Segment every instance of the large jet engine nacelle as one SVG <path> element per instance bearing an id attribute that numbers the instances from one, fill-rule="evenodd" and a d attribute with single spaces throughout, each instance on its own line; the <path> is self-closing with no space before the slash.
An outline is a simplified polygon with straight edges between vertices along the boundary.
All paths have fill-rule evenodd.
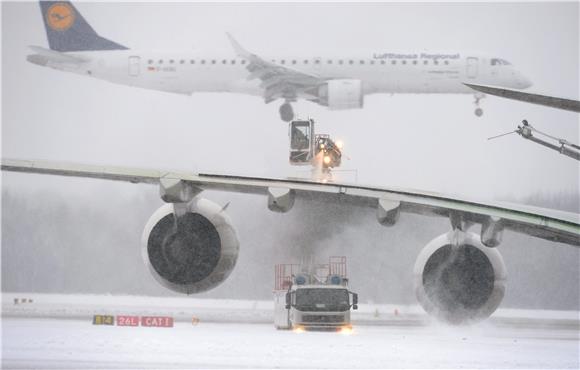
<path id="1" fill-rule="evenodd" d="M 229 218 L 221 207 L 203 198 L 194 198 L 189 204 L 178 204 L 180 216 L 175 220 L 174 204 L 168 203 L 159 208 L 151 217 L 145 227 L 142 237 L 142 251 L 145 262 L 155 279 L 165 287 L 174 291 L 187 294 L 198 293 L 212 289 L 224 281 L 234 268 L 238 256 L 239 244 L 236 233 Z"/>
<path id="2" fill-rule="evenodd" d="M 495 311 L 501 302 L 505 293 L 507 274 L 503 260 L 498 250 L 486 247 L 481 242 L 478 235 L 457 231 L 453 231 L 435 238 L 422 250 L 417 259 L 414 268 L 415 292 L 417 299 L 426 312 L 446 322 L 453 324 L 466 324 L 487 318 Z"/>
<path id="3" fill-rule="evenodd" d="M 330 80 L 325 84 L 320 87 L 319 95 L 321 99 L 322 104 L 328 106 L 329 109 L 334 110 L 351 109 L 362 108 L 364 100 L 362 81 L 354 79 L 338 79 L 336 80 Z"/>

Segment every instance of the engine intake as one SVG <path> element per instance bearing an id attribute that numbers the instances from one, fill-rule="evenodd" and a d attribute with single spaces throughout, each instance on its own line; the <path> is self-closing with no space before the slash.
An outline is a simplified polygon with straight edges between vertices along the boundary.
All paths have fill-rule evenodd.
<path id="1" fill-rule="evenodd" d="M 466 324 L 487 318 L 495 311 L 501 302 L 505 293 L 507 274 L 503 259 L 498 251 L 484 246 L 477 235 L 458 231 L 441 235 L 430 242 L 421 252 L 416 261 L 414 269 L 415 291 L 417 299 L 425 311 L 443 321 L 453 324 Z"/>
<path id="2" fill-rule="evenodd" d="M 239 248 L 239 243 L 234 229 L 229 218 L 219 206 L 203 198 L 195 198 L 186 205 L 178 205 L 186 208 L 180 211 L 176 221 L 175 215 L 174 204 L 166 204 L 159 208 L 151 217 L 145 227 L 142 238 L 142 251 L 145 262 L 155 279 L 165 287 L 174 291 L 187 294 L 198 293 L 212 289 L 224 281 L 234 268 L 237 259 Z"/>

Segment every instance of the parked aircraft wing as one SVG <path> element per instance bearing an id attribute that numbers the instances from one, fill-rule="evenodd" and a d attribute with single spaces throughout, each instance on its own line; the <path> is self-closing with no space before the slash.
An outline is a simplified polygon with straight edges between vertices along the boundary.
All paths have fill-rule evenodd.
<path id="1" fill-rule="evenodd" d="M 489 86 L 464 83 L 467 86 L 475 90 L 488 94 L 502 97 L 514 100 L 522 101 L 551 107 L 580 113 L 580 101 L 549 96 L 529 93 L 516 90 L 512 90 L 508 89 Z"/>
<path id="2" fill-rule="evenodd" d="M 305 73 L 283 65 L 268 61 L 246 50 L 228 33 L 227 35 L 236 54 L 248 61 L 246 69 L 249 71 L 248 80 L 259 79 L 264 90 L 264 99 L 269 102 L 281 97 L 289 97 L 296 98 L 297 95 L 315 87 L 324 82 L 322 79 L 315 75 Z"/>
<path id="3" fill-rule="evenodd" d="M 390 188 L 382 188 L 352 184 L 326 183 L 297 179 L 284 179 L 198 174 L 183 172 L 114 167 L 38 161 L 2 159 L 2 170 L 7 171 L 103 179 L 135 183 L 158 184 L 181 181 L 195 188 L 198 192 L 204 190 L 214 190 L 253 194 L 270 195 L 282 190 L 296 198 L 307 199 L 319 199 L 331 202 L 338 202 L 367 207 L 376 209 L 379 220 L 388 214 L 394 215 L 388 225 L 396 222 L 399 213 L 409 213 L 433 216 L 449 217 L 454 227 L 462 229 L 472 224 L 482 225 L 482 239 L 486 230 L 501 230 L 506 229 L 544 239 L 580 247 L 580 215 L 571 213 L 526 206 L 495 202 L 484 202 L 420 191 Z"/>
<path id="4" fill-rule="evenodd" d="M 28 56 L 29 61 L 33 57 L 40 58 L 55 63 L 64 63 L 77 64 L 86 62 L 90 61 L 90 59 L 76 55 L 72 55 L 65 53 L 53 50 L 48 49 L 38 46 L 29 46 L 30 49 L 38 54 Z"/>

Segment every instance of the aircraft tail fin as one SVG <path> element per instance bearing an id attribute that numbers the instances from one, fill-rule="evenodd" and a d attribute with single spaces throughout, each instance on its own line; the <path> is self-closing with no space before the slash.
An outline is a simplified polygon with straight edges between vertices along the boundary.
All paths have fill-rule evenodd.
<path id="1" fill-rule="evenodd" d="M 71 2 L 67 1 L 40 1 L 40 6 L 49 44 L 50 49 L 61 52 L 85 51 L 108 50 L 126 50 L 128 48 L 98 35 L 94 30 L 77 10 Z"/>

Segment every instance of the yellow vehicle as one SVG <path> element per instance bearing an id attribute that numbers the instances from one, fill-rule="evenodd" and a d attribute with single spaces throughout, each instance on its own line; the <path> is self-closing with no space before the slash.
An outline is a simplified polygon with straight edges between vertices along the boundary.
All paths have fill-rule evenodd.
<path id="1" fill-rule="evenodd" d="M 330 169 L 339 167 L 341 165 L 342 153 L 342 146 L 340 142 L 333 141 L 328 134 L 315 134 L 315 124 L 313 119 L 307 120 L 297 120 L 290 122 L 289 126 L 290 146 L 290 157 L 289 155 L 290 164 L 298 166 L 305 165 L 311 165 L 314 167 L 319 167 L 325 171 L 329 171 Z"/>

